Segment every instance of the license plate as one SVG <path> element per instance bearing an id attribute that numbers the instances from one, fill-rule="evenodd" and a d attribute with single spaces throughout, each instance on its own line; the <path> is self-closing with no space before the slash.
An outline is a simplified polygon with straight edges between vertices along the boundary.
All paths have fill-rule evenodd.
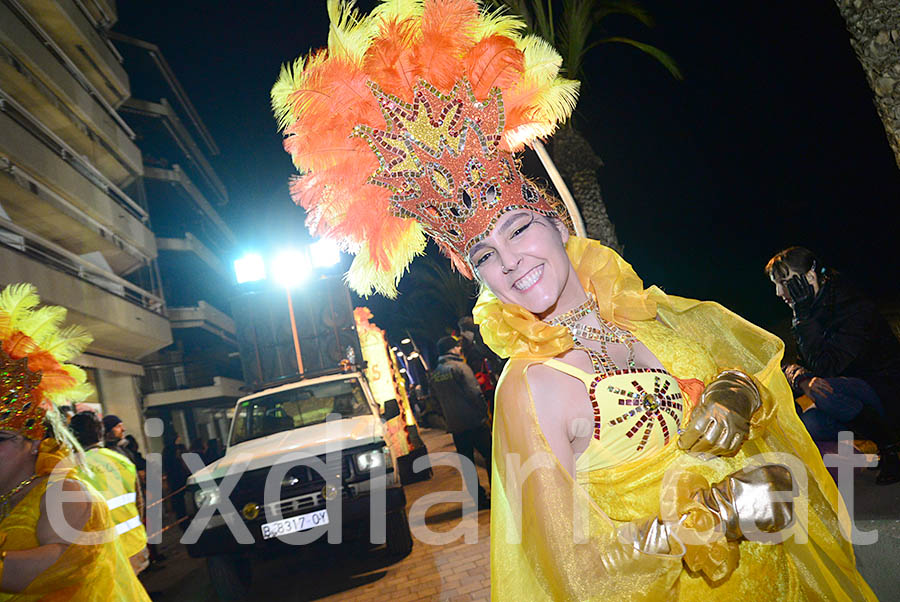
<path id="1" fill-rule="evenodd" d="M 292 533 L 311 529 L 319 526 L 328 524 L 329 520 L 326 508 L 315 512 L 271 522 L 262 525 L 262 534 L 264 539 L 268 539 Z"/>

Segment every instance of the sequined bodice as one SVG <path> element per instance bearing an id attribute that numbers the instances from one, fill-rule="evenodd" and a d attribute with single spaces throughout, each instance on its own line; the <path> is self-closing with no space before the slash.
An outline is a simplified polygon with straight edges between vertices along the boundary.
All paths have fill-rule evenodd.
<path id="1" fill-rule="evenodd" d="M 662 368 L 629 368 L 598 374 L 590 374 L 558 360 L 545 360 L 546 365 L 564 372 L 585 383 L 593 412 L 593 432 L 588 448 L 576 461 L 576 473 L 619 465 L 646 457 L 673 441 L 681 424 L 685 406 L 677 380 Z"/>

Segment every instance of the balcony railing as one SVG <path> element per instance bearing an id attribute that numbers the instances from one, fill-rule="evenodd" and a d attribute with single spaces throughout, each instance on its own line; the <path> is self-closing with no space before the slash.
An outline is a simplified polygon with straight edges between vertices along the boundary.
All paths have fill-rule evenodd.
<path id="1" fill-rule="evenodd" d="M 57 244 L 31 232 L 0 216 L 0 230 L 5 230 L 19 237 L 14 241 L 12 237 L 0 240 L 0 244 L 15 248 L 19 251 L 55 269 L 78 277 L 157 314 L 165 316 L 166 311 L 163 299 L 106 270 L 91 263 Z"/>
<path id="2" fill-rule="evenodd" d="M 214 384 L 214 377 L 225 377 L 240 381 L 242 376 L 239 364 L 224 358 L 190 362 L 164 363 L 143 366 L 145 372 L 142 378 L 142 392 L 146 394 L 210 386 Z"/>
<path id="3" fill-rule="evenodd" d="M 144 224 L 148 222 L 148 212 L 105 176 L 84 157 L 68 145 L 64 140 L 43 124 L 9 94 L 0 87 L 0 110 L 7 114 L 18 123 L 34 135 L 84 177 L 126 211 Z"/>

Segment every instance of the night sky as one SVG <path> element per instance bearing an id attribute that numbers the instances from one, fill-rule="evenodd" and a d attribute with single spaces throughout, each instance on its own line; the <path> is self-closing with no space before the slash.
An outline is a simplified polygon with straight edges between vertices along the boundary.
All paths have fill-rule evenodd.
<path id="1" fill-rule="evenodd" d="M 789 314 L 761 271 L 769 256 L 792 243 L 807 246 L 881 300 L 896 302 L 900 292 L 900 258 L 895 211 L 900 194 L 900 175 L 872 102 L 872 96 L 835 3 L 820 0 L 699 2 L 643 2 L 658 24 L 651 30 L 626 19 L 611 19 L 607 25 L 612 35 L 625 35 L 659 46 L 674 57 L 686 78 L 676 82 L 663 67 L 631 47 L 609 44 L 593 49 L 586 59 L 587 72 L 575 120 L 605 163 L 599 174 L 608 209 L 629 260 L 644 280 L 674 294 L 719 301 L 758 324 L 780 331 Z M 282 63 L 325 43 L 327 28 L 324 2 L 159 1 L 155 2 L 119 2 L 120 21 L 115 30 L 158 44 L 223 152 L 211 160 L 230 191 L 231 204 L 219 208 L 245 248 L 275 246 L 307 239 L 302 211 L 291 203 L 286 186 L 293 169 L 281 143 L 269 105 L 269 92 Z"/>

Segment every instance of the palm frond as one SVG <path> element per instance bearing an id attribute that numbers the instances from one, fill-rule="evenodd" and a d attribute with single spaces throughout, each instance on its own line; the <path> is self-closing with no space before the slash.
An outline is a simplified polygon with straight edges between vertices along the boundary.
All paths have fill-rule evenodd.
<path id="1" fill-rule="evenodd" d="M 602 0 L 597 3 L 597 7 L 593 15 L 595 23 L 599 23 L 602 19 L 610 15 L 615 14 L 630 16 L 636 19 L 648 27 L 654 27 L 655 23 L 653 18 L 647 10 L 643 8 L 640 4 L 631 0 Z"/>
<path id="2" fill-rule="evenodd" d="M 595 2 L 591 0 L 565 0 L 562 20 L 559 30 L 559 38 L 557 42 L 557 47 L 563 56 L 567 75 L 574 79 L 581 76 L 583 58 L 588 48 L 588 40 L 595 24 L 591 16 Z"/>
<path id="3" fill-rule="evenodd" d="M 647 44 L 625 37 L 614 37 L 605 38 L 598 40 L 597 44 L 612 43 L 620 43 L 632 46 L 654 58 L 666 68 L 675 79 L 680 80 L 684 79 L 683 75 L 672 57 L 662 50 L 654 46 Z"/>

